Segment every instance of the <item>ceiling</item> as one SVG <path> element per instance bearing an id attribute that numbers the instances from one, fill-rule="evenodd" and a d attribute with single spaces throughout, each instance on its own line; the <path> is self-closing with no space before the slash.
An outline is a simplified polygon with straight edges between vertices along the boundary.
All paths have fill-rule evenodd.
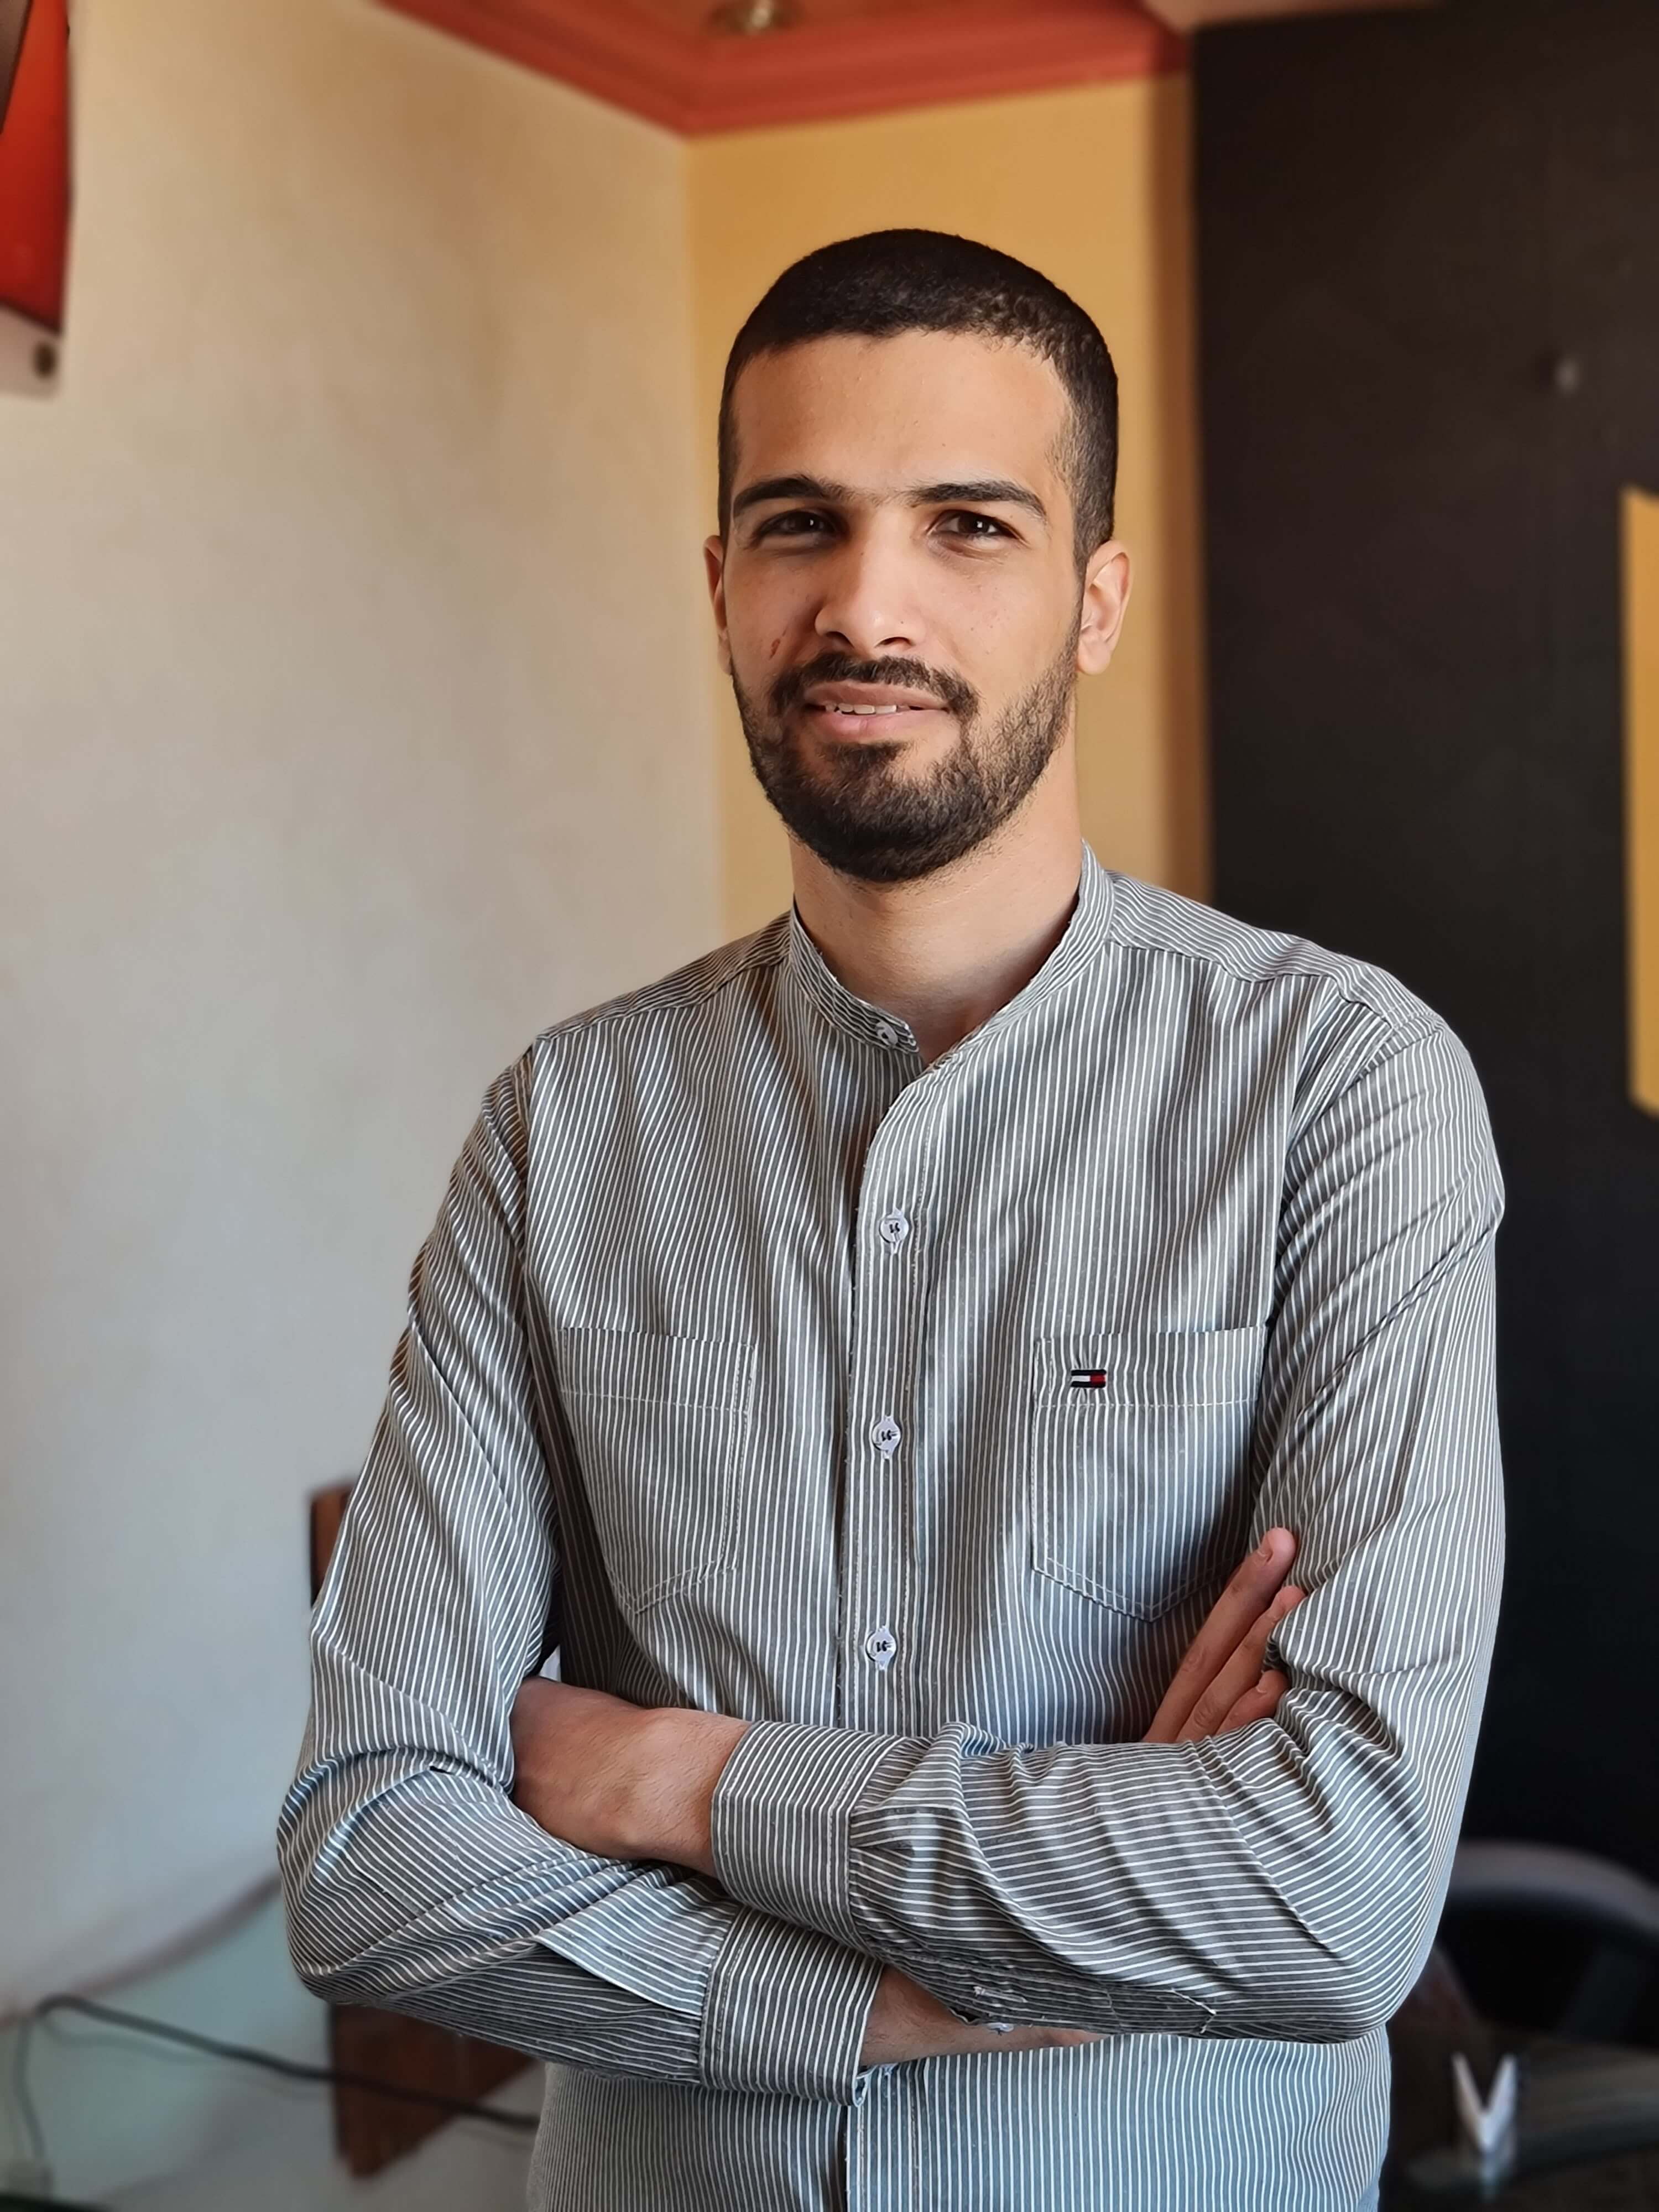
<path id="1" fill-rule="evenodd" d="M 931 15 L 936 17 L 941 13 L 940 0 L 793 0 L 790 6 L 781 1 L 780 12 L 799 22 L 822 24 L 855 20 L 884 19 L 907 15 Z M 688 33 L 701 34 L 708 27 L 709 18 L 714 12 L 715 0 L 632 0 L 638 12 L 658 19 Z"/>
<path id="2" fill-rule="evenodd" d="M 1189 31 L 1211 23 L 1239 19 L 1412 4 L 1413 0 L 1138 0 L 1146 11 L 1178 30 Z M 940 4 L 942 0 L 777 0 L 777 12 L 797 23 L 823 24 L 930 15 L 937 21 L 961 9 Z M 714 12 L 714 0 L 631 0 L 637 11 L 690 35 L 704 33 Z M 759 14 L 764 18 L 764 0 L 760 0 Z"/>
<path id="3" fill-rule="evenodd" d="M 1427 3 L 1431 0 L 383 0 L 385 3 L 689 136 L 1170 72 L 1184 64 L 1183 33 L 1223 20 Z"/>
<path id="4" fill-rule="evenodd" d="M 1434 0 L 1144 0 L 1144 4 L 1172 27 L 1186 33 L 1222 22 L 1309 14 L 1376 11 L 1392 7 L 1434 5 Z"/>

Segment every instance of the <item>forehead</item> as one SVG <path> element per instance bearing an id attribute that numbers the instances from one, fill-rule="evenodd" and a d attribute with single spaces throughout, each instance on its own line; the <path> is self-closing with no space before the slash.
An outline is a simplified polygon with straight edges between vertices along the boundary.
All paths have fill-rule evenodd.
<path id="1" fill-rule="evenodd" d="M 1070 417 L 1068 396 L 1052 367 L 1027 345 L 965 334 L 911 331 L 889 337 L 830 337 L 755 357 L 744 368 L 732 395 L 733 491 L 758 478 L 801 472 L 860 489 L 1013 477 L 1050 495 L 1060 488 L 1057 454 Z"/>

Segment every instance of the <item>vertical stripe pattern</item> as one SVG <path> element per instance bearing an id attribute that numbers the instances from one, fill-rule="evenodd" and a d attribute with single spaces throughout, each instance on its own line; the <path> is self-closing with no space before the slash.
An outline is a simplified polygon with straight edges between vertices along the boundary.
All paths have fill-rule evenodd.
<path id="1" fill-rule="evenodd" d="M 1009 1005 L 926 1068 L 906 1025 L 844 989 L 793 915 L 656 984 L 549 1030 L 490 1089 L 416 1267 L 386 1402 L 313 1623 L 313 1707 L 278 1834 L 295 1966 L 325 1996 L 392 2006 L 520 2047 L 550 2062 L 532 2212 L 1170 2212 L 1212 2205 L 1339 2212 L 1373 2203 L 1389 2106 L 1385 2022 L 1421 1967 L 1447 1879 L 1491 1652 L 1504 1546 L 1492 1364 L 1492 1244 L 1503 1198 L 1482 1097 L 1463 1048 L 1433 1013 L 1385 974 L 1106 871 L 1085 851 L 1077 904 L 1056 951 Z M 512 1698 L 556 1648 L 562 1676 L 629 1698 L 749 1718 L 714 1797 L 717 1876 L 590 1856 L 548 1836 L 510 1802 Z M 1304 1600 L 1275 1639 L 1291 1686 L 1274 1717 L 1195 1745 L 1141 1741 L 1177 1661 L 1243 1549 L 1278 1522 L 1297 1531 Z M 896 1964 L 968 2020 L 1091 2028 L 1088 2045 L 863 2067 L 863 2030 L 883 1962 Z"/>

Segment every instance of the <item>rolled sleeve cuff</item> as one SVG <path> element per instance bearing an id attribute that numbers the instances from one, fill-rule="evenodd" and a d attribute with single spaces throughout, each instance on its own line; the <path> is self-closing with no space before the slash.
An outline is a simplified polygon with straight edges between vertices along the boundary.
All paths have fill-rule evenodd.
<path id="1" fill-rule="evenodd" d="M 746 1916 L 740 1905 L 694 1880 L 673 1880 L 668 1868 L 654 1869 L 564 1918 L 537 1938 L 540 1945 L 605 1981 L 665 2010 L 696 2021 L 702 2014 L 714 1969 L 733 1927 Z"/>
<path id="2" fill-rule="evenodd" d="M 882 1963 L 827 1937 L 757 1913 L 743 1917 L 726 1940 L 710 1982 L 703 2020 L 700 2070 L 709 2087 L 726 2090 L 772 2092 L 853 2105 L 863 2102 L 870 2075 L 859 2063 Z"/>
<path id="3" fill-rule="evenodd" d="M 874 1771 L 901 1739 L 866 1733 L 769 1721 L 748 1727 L 719 1777 L 710 1804 L 710 1842 L 716 1877 L 727 1893 L 787 1921 L 856 1947 L 860 1942 L 850 1899 L 848 1832 L 852 1813 Z"/>

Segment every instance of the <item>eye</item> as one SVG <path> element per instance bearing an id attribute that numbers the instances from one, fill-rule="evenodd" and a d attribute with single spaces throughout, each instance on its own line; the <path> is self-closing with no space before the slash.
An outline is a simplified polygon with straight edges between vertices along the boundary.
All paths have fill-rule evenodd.
<path id="1" fill-rule="evenodd" d="M 753 540 L 778 536 L 806 537 L 828 532 L 830 518 L 811 510 L 787 510 L 764 519 L 755 527 Z"/>
<path id="2" fill-rule="evenodd" d="M 995 538 L 1011 538 L 1015 534 L 997 519 L 977 510 L 956 510 L 941 518 L 941 526 L 947 534 L 968 539 L 988 542 Z"/>

